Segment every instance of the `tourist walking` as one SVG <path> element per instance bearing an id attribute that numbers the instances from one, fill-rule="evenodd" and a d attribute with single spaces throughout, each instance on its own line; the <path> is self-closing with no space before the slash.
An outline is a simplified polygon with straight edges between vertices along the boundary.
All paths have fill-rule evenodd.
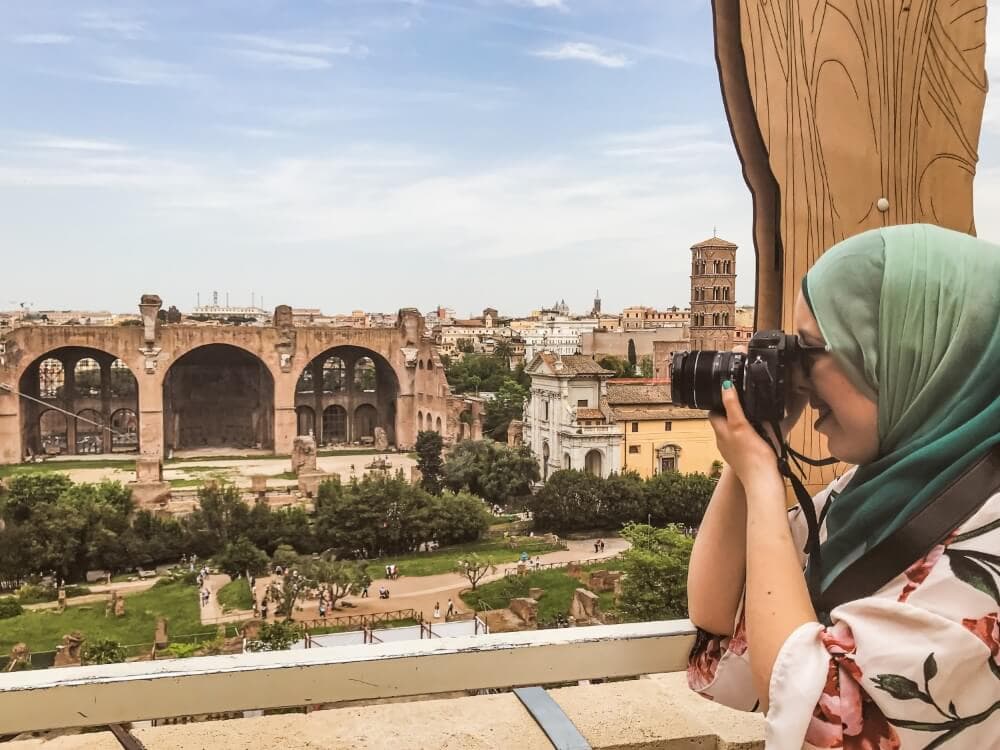
<path id="1" fill-rule="evenodd" d="M 324 619 L 325 621 L 326 615 L 326 601 L 322 597 L 319 601 L 319 605 L 318 610 L 320 619 Z"/>
<path id="2" fill-rule="evenodd" d="M 434 619 L 440 619 L 441 612 L 440 611 L 440 606 L 439 602 L 435 602 L 433 614 Z"/>
<path id="3" fill-rule="evenodd" d="M 453 601 L 450 597 L 447 602 L 446 620 L 452 617 L 455 613 L 455 609 Z"/>
<path id="4" fill-rule="evenodd" d="M 361 598 L 368 598 L 369 596 L 369 584 L 365 584 L 362 590 L 361 594 Z"/>
<path id="5" fill-rule="evenodd" d="M 267 620 L 268 610 L 268 601 L 265 599 L 263 599 L 260 604 L 260 618 L 265 621 Z"/>

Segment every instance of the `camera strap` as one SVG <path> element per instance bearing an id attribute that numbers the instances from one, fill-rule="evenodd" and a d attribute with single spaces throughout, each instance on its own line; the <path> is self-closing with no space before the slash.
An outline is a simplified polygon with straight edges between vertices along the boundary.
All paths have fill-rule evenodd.
<path id="1" fill-rule="evenodd" d="M 819 620 L 827 625 L 831 624 L 830 613 L 835 607 L 846 602 L 870 596 L 926 554 L 975 513 L 991 495 L 1000 490 L 1000 444 L 996 445 L 964 471 L 911 518 L 878 544 L 866 551 L 839 574 L 826 590 L 822 589 L 822 560 L 820 538 L 821 520 L 817 516 L 812 498 L 790 466 L 789 458 L 804 476 L 803 462 L 812 466 L 828 466 L 839 462 L 837 458 L 812 459 L 792 450 L 783 440 L 778 448 L 768 440 L 777 455 L 779 472 L 790 481 L 807 525 L 808 535 L 805 551 L 809 556 L 805 573 L 808 591 Z M 779 424 L 773 422 L 772 427 L 778 436 Z"/>
<path id="2" fill-rule="evenodd" d="M 765 439 L 771 445 L 776 455 L 779 471 L 791 484 L 797 501 L 806 522 L 808 532 L 805 552 L 808 556 L 808 564 L 805 572 L 807 585 L 812 601 L 818 600 L 822 578 L 822 560 L 820 536 L 820 522 L 812 498 L 790 464 L 794 463 L 799 472 L 804 476 L 805 470 L 802 463 L 817 467 L 831 465 L 839 462 L 837 458 L 813 459 L 793 450 L 785 440 L 778 441 L 778 447 L 765 435 Z M 777 420 L 772 420 L 771 427 L 775 436 L 781 435 L 780 425 Z"/>

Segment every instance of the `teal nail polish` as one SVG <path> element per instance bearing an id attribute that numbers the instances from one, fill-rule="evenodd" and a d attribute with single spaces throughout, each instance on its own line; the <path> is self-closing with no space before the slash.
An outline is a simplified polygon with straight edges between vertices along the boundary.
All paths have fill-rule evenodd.
<path id="1" fill-rule="evenodd" d="M 733 385 L 732 381 L 728 380 L 723 381 L 722 386 L 722 390 L 727 390 L 732 389 Z"/>

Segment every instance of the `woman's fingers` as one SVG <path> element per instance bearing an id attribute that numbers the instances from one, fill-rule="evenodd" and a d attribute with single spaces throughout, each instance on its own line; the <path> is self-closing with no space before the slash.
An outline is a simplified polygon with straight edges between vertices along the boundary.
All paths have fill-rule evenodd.
<path id="1" fill-rule="evenodd" d="M 726 419 L 730 428 L 733 429 L 747 425 L 747 421 L 738 397 L 735 386 L 729 381 L 724 381 L 722 389 L 722 400 L 726 415 Z"/>

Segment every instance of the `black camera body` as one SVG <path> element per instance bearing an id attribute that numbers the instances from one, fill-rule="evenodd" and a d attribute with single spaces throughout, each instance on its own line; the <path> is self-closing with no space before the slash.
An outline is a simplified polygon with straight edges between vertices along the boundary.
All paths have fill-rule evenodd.
<path id="1" fill-rule="evenodd" d="M 768 425 L 780 422 L 786 416 L 786 397 L 790 382 L 791 368 L 799 363 L 798 337 L 779 331 L 763 331 L 755 334 L 749 342 L 746 353 L 699 350 L 674 353 L 671 368 L 671 392 L 673 405 L 691 408 L 722 411 L 721 384 L 727 379 L 733 383 L 748 420 L 756 425 Z"/>

